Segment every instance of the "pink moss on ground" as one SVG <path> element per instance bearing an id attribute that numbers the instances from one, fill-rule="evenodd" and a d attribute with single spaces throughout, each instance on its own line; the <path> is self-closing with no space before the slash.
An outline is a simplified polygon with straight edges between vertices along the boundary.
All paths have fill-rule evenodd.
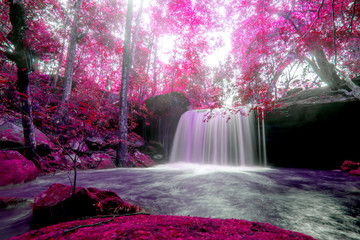
<path id="1" fill-rule="evenodd" d="M 12 240 L 37 239 L 205 239 L 267 239 L 275 240 L 284 239 L 309 240 L 313 238 L 304 234 L 286 230 L 279 228 L 267 223 L 249 222 L 249 221 L 233 219 L 216 219 L 196 217 L 175 216 L 153 215 L 134 215 L 128 216 L 90 219 L 73 221 L 45 227 L 38 230 L 34 230 L 25 234 L 11 238 Z M 104 223 L 97 226 L 80 228 L 66 233 L 63 231 L 81 225 L 86 225 L 99 223 L 100 222 Z"/>

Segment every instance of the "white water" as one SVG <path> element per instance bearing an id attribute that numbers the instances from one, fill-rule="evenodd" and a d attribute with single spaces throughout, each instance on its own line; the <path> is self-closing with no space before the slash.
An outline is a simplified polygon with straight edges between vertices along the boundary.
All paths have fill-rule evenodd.
<path id="1" fill-rule="evenodd" d="M 220 111 L 214 112 L 214 116 L 209 121 L 205 121 L 207 110 L 203 111 L 186 111 L 181 117 L 178 124 L 176 132 L 170 157 L 170 162 L 186 162 L 202 164 L 232 165 L 235 166 L 254 166 L 254 154 L 255 150 L 252 120 L 252 116 L 243 116 L 241 113 L 230 115 L 230 121 L 227 115 Z"/>

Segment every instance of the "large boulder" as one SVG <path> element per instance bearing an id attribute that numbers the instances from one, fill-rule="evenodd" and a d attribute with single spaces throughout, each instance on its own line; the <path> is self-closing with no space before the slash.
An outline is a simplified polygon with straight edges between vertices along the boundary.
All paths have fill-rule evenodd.
<path id="1" fill-rule="evenodd" d="M 32 180 L 36 179 L 38 172 L 36 167 L 34 163 L 26 159 L 26 158 L 16 151 L 0 151 L 0 186 L 11 184 L 15 184 L 22 183 Z"/>
<path id="2" fill-rule="evenodd" d="M 23 127 L 22 126 L 21 120 L 13 118 L 0 118 L 0 148 L 10 148 L 23 147 L 24 145 Z M 48 137 L 38 129 L 35 126 L 35 140 L 36 138 L 37 151 L 40 156 L 44 156 L 51 152 L 51 149 L 54 148 L 54 145 Z"/>
<path id="3" fill-rule="evenodd" d="M 33 215 L 34 227 L 39 227 L 87 216 L 106 215 L 129 213 L 133 213 L 141 211 L 141 208 L 135 205 L 131 205 L 123 200 L 115 193 L 111 191 L 104 191 L 94 188 L 76 187 L 75 194 L 72 196 L 73 187 L 68 185 L 58 184 L 52 184 L 46 192 L 41 193 L 35 197 L 33 207 Z"/>
<path id="4" fill-rule="evenodd" d="M 164 116 L 169 114 L 169 111 L 172 111 L 174 114 L 182 116 L 180 115 L 189 109 L 190 103 L 188 99 L 183 93 L 177 92 L 171 92 L 173 93 L 169 93 L 163 94 L 148 98 L 149 99 L 145 100 L 146 107 L 148 111 L 160 116 Z"/>

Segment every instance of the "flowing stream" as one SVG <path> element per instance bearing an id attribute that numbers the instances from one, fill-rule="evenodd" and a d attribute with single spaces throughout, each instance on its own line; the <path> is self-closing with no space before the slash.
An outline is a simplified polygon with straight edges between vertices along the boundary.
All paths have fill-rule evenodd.
<path id="1" fill-rule="evenodd" d="M 230 218 L 243 219 L 251 221 L 266 222 L 285 229 L 301 232 L 312 236 L 317 239 L 330 240 L 334 239 L 351 240 L 360 239 L 360 178 L 337 171 L 327 171 L 296 169 L 281 169 L 220 166 L 177 163 L 142 169 L 132 169 L 126 168 L 92 171 L 80 171 L 78 177 L 78 186 L 91 187 L 113 190 L 126 201 L 136 204 L 153 214 L 184 215 L 218 218 Z M 31 204 L 21 204 L 17 206 L 0 210 L 0 238 L 5 239 L 30 230 L 31 216 Z M 60 173 L 53 176 L 44 176 L 28 183 L 0 188 L 0 196 L 13 196 L 31 199 L 54 183 L 70 184 L 68 173 Z"/>

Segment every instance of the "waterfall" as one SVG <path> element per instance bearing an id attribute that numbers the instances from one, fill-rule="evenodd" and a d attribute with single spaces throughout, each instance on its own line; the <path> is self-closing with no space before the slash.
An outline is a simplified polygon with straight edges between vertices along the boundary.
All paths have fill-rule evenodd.
<path id="1" fill-rule="evenodd" d="M 228 121 L 228 115 L 219 110 L 213 110 L 214 115 L 210 120 L 206 121 L 206 114 L 210 111 L 206 110 L 200 110 L 198 111 L 186 111 L 181 117 L 178 124 L 176 132 L 170 157 L 170 162 L 187 162 L 203 164 L 231 165 L 238 166 L 253 166 L 255 149 L 254 142 L 253 120 L 252 116 L 244 116 L 239 113 L 231 115 Z"/>

